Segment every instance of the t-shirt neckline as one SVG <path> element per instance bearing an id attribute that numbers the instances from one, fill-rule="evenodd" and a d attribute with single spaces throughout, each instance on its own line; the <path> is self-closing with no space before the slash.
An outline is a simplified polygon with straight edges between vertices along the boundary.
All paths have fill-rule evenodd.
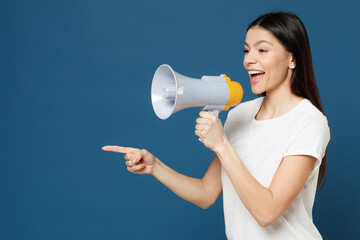
<path id="1" fill-rule="evenodd" d="M 302 100 L 295 106 L 287 112 L 278 117 L 270 119 L 260 120 L 255 119 L 255 117 L 259 111 L 262 105 L 263 101 L 265 98 L 266 97 L 262 97 L 262 100 L 261 100 L 252 117 L 252 122 L 256 124 L 267 124 L 276 122 L 288 117 L 289 116 L 294 112 L 303 104 L 308 101 L 305 97 L 303 100 Z"/>

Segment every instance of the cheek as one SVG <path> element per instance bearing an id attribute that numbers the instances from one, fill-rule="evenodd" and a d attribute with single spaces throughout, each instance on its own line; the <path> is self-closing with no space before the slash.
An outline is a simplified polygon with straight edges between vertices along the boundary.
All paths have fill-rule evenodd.
<path id="1" fill-rule="evenodd" d="M 282 58 L 280 57 L 276 54 L 272 54 L 270 55 L 269 55 L 265 58 L 263 60 L 263 64 L 268 68 L 270 69 L 268 70 L 275 69 L 279 66 L 282 61 Z"/>
<path id="2" fill-rule="evenodd" d="M 269 72 L 272 77 L 278 80 L 283 80 L 287 73 L 287 64 L 284 58 L 277 56 L 273 56 L 273 57 L 266 59 L 267 60 L 263 62 Z"/>

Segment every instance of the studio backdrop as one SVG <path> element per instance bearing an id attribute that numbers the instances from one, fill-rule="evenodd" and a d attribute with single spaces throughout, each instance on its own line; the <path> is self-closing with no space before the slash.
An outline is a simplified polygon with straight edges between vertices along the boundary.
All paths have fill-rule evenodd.
<path id="1" fill-rule="evenodd" d="M 359 208 L 360 192 L 358 187 L 360 162 L 358 153 L 360 128 L 359 95 L 360 82 L 358 75 L 360 32 L 359 1 L 296 1 L 290 0 L 268 1 L 264 0 L 242 1 L 185 0 L 181 1 L 157 0 L 152 1 L 138 0 L 61 0 L 14 0 L 0 2 L 0 109 L 0 190 L 0 239 L 110 239 L 225 239 L 222 197 L 206 211 L 179 198 L 149 175 L 135 175 L 128 172 L 122 154 L 104 152 L 100 148 L 105 145 L 115 145 L 145 148 L 175 170 L 189 176 L 202 178 L 215 154 L 200 143 L 194 133 L 195 121 L 201 108 L 191 108 L 177 112 L 165 120 L 159 119 L 153 111 L 150 94 L 152 79 L 158 65 L 168 64 L 181 74 L 194 78 L 225 74 L 242 85 L 244 92 L 243 102 L 257 98 L 251 92 L 248 75 L 243 66 L 243 47 L 247 25 L 261 14 L 281 10 L 294 12 L 302 19 L 308 31 L 318 87 L 331 130 L 331 139 L 328 149 L 328 178 L 324 189 L 316 196 L 313 214 L 314 221 L 325 240 L 356 239 L 360 234 Z M 228 112 L 221 112 L 219 117 L 224 123 Z"/>

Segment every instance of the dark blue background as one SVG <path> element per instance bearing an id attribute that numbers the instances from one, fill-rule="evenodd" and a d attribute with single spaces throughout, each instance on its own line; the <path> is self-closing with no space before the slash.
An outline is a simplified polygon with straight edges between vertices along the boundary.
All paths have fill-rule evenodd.
<path id="1" fill-rule="evenodd" d="M 0 2 L 0 105 L 1 109 L 0 128 L 0 174 L 1 180 L 0 239 L 225 239 L 222 203 L 222 196 L 209 210 L 203 210 L 179 198 L 150 176 L 127 173 L 122 154 L 102 152 L 101 146 L 111 144 L 146 148 L 168 165 L 181 173 L 202 178 L 214 154 L 199 143 L 194 133 L 195 120 L 200 109 L 188 109 L 177 113 L 165 121 L 158 119 L 152 110 L 150 95 L 152 77 L 159 64 L 168 63 L 179 73 L 196 78 L 206 75 L 226 74 L 244 86 L 244 101 L 258 97 L 251 93 L 248 76 L 243 67 L 243 44 L 247 25 L 258 16 L 273 10 L 293 11 L 302 19 L 309 33 L 316 75 L 323 103 L 332 131 L 328 154 L 328 180 L 324 189 L 317 196 L 314 208 L 314 221 L 325 239 L 355 239 L 360 235 L 359 206 L 359 125 L 360 120 L 359 103 L 359 1 L 209 1 L 180 1 L 158 0 L 150 1 L 50 0 L 12 1 Z M 227 113 L 223 112 L 220 117 L 224 122 Z"/>

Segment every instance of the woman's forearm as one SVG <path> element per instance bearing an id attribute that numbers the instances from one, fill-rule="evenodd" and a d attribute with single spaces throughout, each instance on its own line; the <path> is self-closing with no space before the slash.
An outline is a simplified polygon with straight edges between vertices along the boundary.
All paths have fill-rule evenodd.
<path id="1" fill-rule="evenodd" d="M 271 191 L 263 186 L 252 176 L 243 163 L 235 150 L 231 144 L 227 140 L 223 143 L 220 148 L 215 151 L 221 162 L 224 168 L 232 182 L 241 200 L 258 222 L 263 226 L 262 222 L 266 222 L 269 221 L 265 218 L 272 214 L 267 212 L 267 211 L 272 209 L 271 203 L 272 205 L 273 196 Z"/>
<path id="2" fill-rule="evenodd" d="M 187 201 L 188 201 L 202 208 L 206 209 L 212 204 L 211 200 L 208 196 L 205 185 L 202 179 L 193 178 L 181 174 L 175 171 L 167 166 L 158 159 L 157 158 L 152 174 L 155 178 L 163 184 L 180 197 Z"/>

